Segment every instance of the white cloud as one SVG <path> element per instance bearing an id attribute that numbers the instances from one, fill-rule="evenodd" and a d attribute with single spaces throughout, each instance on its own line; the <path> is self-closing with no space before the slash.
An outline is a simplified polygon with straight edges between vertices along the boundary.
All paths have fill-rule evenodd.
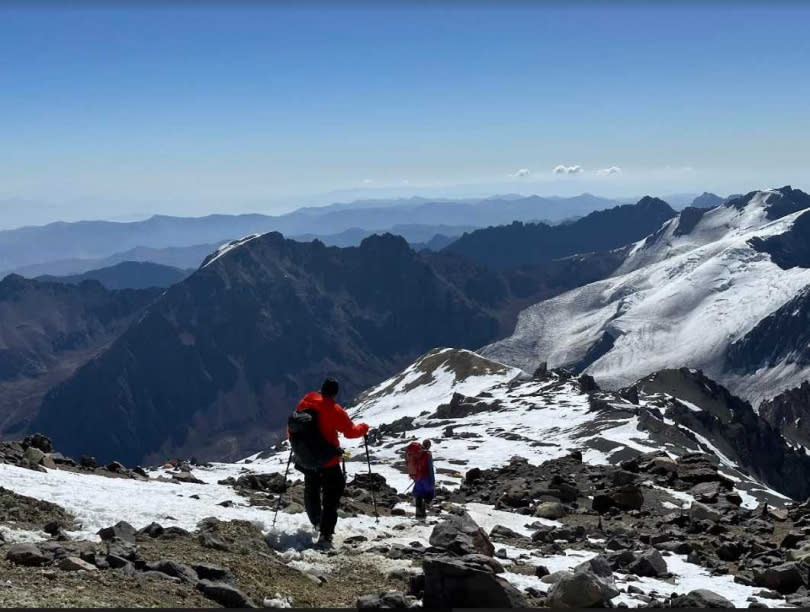
<path id="1" fill-rule="evenodd" d="M 615 166 L 611 166 L 611 167 L 600 169 L 596 171 L 596 174 L 600 176 L 606 176 L 620 174 L 622 173 L 622 168 Z"/>
<path id="2" fill-rule="evenodd" d="M 566 166 L 564 165 L 557 165 L 553 170 L 553 174 L 575 175 L 583 173 L 583 168 L 579 165 Z"/>
<path id="3" fill-rule="evenodd" d="M 519 178 L 526 177 L 530 175 L 530 173 L 529 169 L 524 168 L 516 170 L 514 173 L 509 174 L 509 177 L 514 178 Z"/>
<path id="4" fill-rule="evenodd" d="M 365 185 L 370 185 L 374 183 L 373 179 L 372 179 L 367 178 L 362 180 L 362 184 Z"/>

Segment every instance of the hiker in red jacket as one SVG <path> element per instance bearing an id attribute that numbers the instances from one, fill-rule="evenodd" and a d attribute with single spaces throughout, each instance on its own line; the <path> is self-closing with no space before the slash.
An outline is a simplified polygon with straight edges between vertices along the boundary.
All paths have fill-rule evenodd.
<path id="1" fill-rule="evenodd" d="M 425 519 L 427 515 L 427 510 L 435 495 L 435 475 L 430 440 L 424 440 L 421 445 L 417 442 L 412 442 L 406 449 L 406 467 L 410 476 L 414 481 L 413 495 L 416 509 L 415 516 L 419 519 Z"/>
<path id="2" fill-rule="evenodd" d="M 345 476 L 340 467 L 341 454 L 337 453 L 334 457 L 326 461 L 320 469 L 304 471 L 305 479 L 305 508 L 309 519 L 313 526 L 320 531 L 318 543 L 322 545 L 331 545 L 337 519 L 338 506 L 345 486 Z M 348 438 L 362 438 L 369 432 L 368 424 L 354 424 L 345 411 L 335 400 L 339 390 L 338 382 L 328 377 L 323 384 L 320 393 L 310 392 L 299 402 L 296 411 L 312 410 L 316 412 L 319 430 L 324 439 L 332 446 L 339 450 L 339 433 Z"/>

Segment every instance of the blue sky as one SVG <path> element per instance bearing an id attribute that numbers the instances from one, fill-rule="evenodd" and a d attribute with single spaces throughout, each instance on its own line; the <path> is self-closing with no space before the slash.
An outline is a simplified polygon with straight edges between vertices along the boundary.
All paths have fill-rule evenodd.
<path id="1" fill-rule="evenodd" d="M 4 226 L 50 218 L 145 216 L 153 212 L 203 214 L 213 211 L 281 211 L 301 204 L 368 195 L 402 194 L 473 195 L 508 191 L 545 194 L 591 192 L 609 195 L 715 190 L 722 193 L 790 183 L 810 189 L 810 10 L 799 4 L 685 4 L 663 7 L 650 3 L 578 4 L 398 3 L 202 3 L 42 3 L 0 3 L 0 196 Z"/>

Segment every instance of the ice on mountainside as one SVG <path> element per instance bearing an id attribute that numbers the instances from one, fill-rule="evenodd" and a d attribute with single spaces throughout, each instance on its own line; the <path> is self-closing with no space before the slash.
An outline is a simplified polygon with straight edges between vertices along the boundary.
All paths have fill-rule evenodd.
<path id="1" fill-rule="evenodd" d="M 603 385 L 610 388 L 622 387 L 653 371 L 669 367 L 697 367 L 754 402 L 782 391 L 765 369 L 746 376 L 746 385 L 724 368 L 727 347 L 810 284 L 810 268 L 781 269 L 767 253 L 759 252 L 749 244 L 753 239 L 785 234 L 807 209 L 793 210 L 806 203 L 800 197 L 792 207 L 784 190 L 761 191 L 704 212 L 689 231 L 678 232 L 682 217 L 667 222 L 660 231 L 635 245 L 621 267 L 612 277 L 574 290 L 528 308 L 521 313 L 514 335 L 479 351 L 486 357 L 529 371 L 543 360 L 553 367 L 573 367 L 591 374 Z M 790 213 L 776 219 L 773 210 Z"/>

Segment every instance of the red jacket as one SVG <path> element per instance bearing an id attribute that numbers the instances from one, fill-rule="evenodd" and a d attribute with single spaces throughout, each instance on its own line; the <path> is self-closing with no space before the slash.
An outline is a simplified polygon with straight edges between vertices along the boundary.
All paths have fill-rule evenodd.
<path id="1" fill-rule="evenodd" d="M 334 399 L 325 397 L 316 392 L 310 392 L 305 395 L 296 407 L 296 411 L 309 410 L 317 411 L 319 428 L 324 439 L 334 446 L 339 447 L 338 433 L 342 434 L 347 438 L 360 438 L 366 435 L 369 429 L 368 425 L 362 423 L 355 425 L 351 420 L 346 412 Z M 327 462 L 323 467 L 330 467 L 339 465 L 341 457 L 337 456 Z"/>

